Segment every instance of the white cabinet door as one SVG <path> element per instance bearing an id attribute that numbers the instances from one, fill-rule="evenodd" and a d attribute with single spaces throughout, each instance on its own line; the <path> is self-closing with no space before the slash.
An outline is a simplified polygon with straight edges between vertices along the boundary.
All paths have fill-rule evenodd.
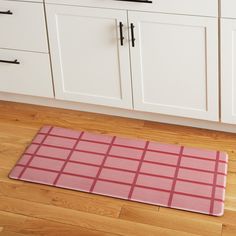
<path id="1" fill-rule="evenodd" d="M 134 106 L 136 110 L 201 119 L 217 121 L 219 119 L 218 86 L 218 26 L 217 19 L 202 17 L 161 14 L 155 13 L 129 12 L 129 25 L 134 24 L 135 47 L 131 46 L 131 59 L 134 101 Z M 130 33 L 130 39 L 132 42 L 132 37 Z"/>
<path id="2" fill-rule="evenodd" d="M 54 78 L 56 98 L 66 100 L 102 105 L 106 105 L 115 107 L 132 108 L 131 82 L 129 53 L 128 38 L 127 15 L 126 11 L 70 6 L 50 5 L 49 3 L 46 8 L 48 23 L 53 72 Z M 125 26 L 123 28 L 124 42 L 123 46 L 121 46 L 119 26 L 120 22 Z"/>
<path id="3" fill-rule="evenodd" d="M 222 19 L 221 22 L 221 118 L 222 122 L 236 124 L 236 19 Z"/>

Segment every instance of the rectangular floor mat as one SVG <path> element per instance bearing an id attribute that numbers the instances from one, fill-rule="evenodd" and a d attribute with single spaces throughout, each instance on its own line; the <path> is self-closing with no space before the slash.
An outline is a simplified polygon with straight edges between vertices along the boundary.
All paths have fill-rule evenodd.
<path id="1" fill-rule="evenodd" d="M 15 179 L 92 193 L 146 203 L 218 216 L 222 215 L 224 211 L 224 204 L 228 157 L 226 153 L 218 151 L 200 149 L 169 144 L 104 135 L 55 127 L 43 126 L 35 137 L 9 175 L 10 178 Z"/>

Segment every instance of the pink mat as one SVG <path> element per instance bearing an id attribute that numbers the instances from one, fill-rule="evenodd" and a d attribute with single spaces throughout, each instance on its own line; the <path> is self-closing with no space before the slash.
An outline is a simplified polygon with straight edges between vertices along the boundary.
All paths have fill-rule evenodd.
<path id="1" fill-rule="evenodd" d="M 228 157 L 226 153 L 218 151 L 206 150 L 161 143 L 130 139 L 71 130 L 62 128 L 45 126 L 41 129 L 20 159 L 9 175 L 10 178 L 60 187 L 77 190 L 141 202 L 197 212 L 218 216 L 222 215 L 224 210 L 224 203 Z"/>

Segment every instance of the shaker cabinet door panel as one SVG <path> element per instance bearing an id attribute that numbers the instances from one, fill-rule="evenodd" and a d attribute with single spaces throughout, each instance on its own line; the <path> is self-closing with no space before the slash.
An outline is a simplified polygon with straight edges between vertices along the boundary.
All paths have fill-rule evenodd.
<path id="1" fill-rule="evenodd" d="M 217 19 L 191 16 L 182 16 L 153 13 L 133 12 L 129 12 L 129 26 L 133 25 L 133 36 L 130 32 L 130 44 L 134 102 L 134 108 L 137 110 L 193 118 L 218 121 L 218 40 L 218 32 Z"/>
<path id="2" fill-rule="evenodd" d="M 221 22 L 221 116 L 222 122 L 227 123 L 236 124 L 236 19 L 222 19 Z"/>
<path id="3" fill-rule="evenodd" d="M 124 108 L 132 108 L 131 81 L 128 40 L 127 17 L 126 11 L 82 7 L 51 5 L 46 5 L 52 62 L 56 98 L 65 100 Z M 121 44 L 121 38 L 120 23 L 124 24 L 122 29 L 124 38 L 123 47 Z"/>

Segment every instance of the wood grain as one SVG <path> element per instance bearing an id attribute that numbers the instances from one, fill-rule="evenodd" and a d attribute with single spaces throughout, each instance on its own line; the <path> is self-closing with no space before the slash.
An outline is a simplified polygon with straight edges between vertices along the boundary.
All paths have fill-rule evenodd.
<path id="1" fill-rule="evenodd" d="M 0 236 L 24 236 L 25 234 L 18 233 L 4 230 L 5 231 L 0 232 Z"/>
<path id="2" fill-rule="evenodd" d="M 4 225 L 4 229 L 0 235 L 0 236 L 4 235 L 8 236 L 9 235 L 31 235 L 54 236 L 58 236 L 69 235 L 76 236 L 80 235 L 87 236 L 112 236 L 117 234 L 112 234 L 104 232 L 100 232 L 95 230 L 91 230 L 76 226 L 58 223 L 58 222 L 51 221 L 28 216 L 16 214 L 8 212 L 0 211 L 0 225 Z"/>
<path id="3" fill-rule="evenodd" d="M 226 224 L 228 225 L 223 225 L 222 235 L 227 236 L 235 236 L 236 234 L 236 226 L 234 225 L 230 225 Z"/>
<path id="4" fill-rule="evenodd" d="M 150 122 L 68 110 L 5 102 L 0 102 L 0 236 L 44 235 L 49 236 L 75 236 L 80 235 L 84 236 L 119 235 L 156 235 L 184 235 L 217 235 L 229 236 L 236 235 L 236 135 L 228 133 Z M 47 186 L 8 179 L 8 174 L 25 148 L 30 142 L 39 128 L 44 125 L 51 125 L 106 134 L 113 134 L 125 137 L 139 138 L 170 143 L 227 151 L 230 157 L 226 192 L 225 213 L 223 217 L 215 217 L 194 213 L 160 207 L 117 199 Z"/>
<path id="5" fill-rule="evenodd" d="M 208 236 L 217 236 L 221 235 L 222 227 L 222 223 L 211 222 L 207 222 L 203 220 L 185 217 L 178 218 L 174 215 L 163 212 L 156 212 L 144 209 L 127 206 L 123 206 L 120 214 L 120 218 L 126 220 L 143 223 L 152 225 L 165 228 L 172 229 L 180 231 L 192 233 Z"/>
<path id="6" fill-rule="evenodd" d="M 127 221 L 119 219 L 115 219 L 111 217 L 100 216 L 96 214 L 92 214 L 84 212 L 60 207 L 56 207 L 49 205 L 22 200 L 6 197 L 0 197 L 0 203 L 1 201 L 0 210 L 2 211 L 11 212 L 17 214 L 24 215 L 41 219 L 44 219 L 70 225 L 77 226 L 90 230 L 97 230 L 103 232 L 107 232 L 115 234 L 124 235 L 142 236 L 144 231 L 148 235 L 153 236 L 158 234 L 165 235 L 182 235 L 184 236 L 189 234 L 179 231 L 167 229 L 167 228 L 156 227 L 146 224 L 142 224 L 135 222 Z"/>

